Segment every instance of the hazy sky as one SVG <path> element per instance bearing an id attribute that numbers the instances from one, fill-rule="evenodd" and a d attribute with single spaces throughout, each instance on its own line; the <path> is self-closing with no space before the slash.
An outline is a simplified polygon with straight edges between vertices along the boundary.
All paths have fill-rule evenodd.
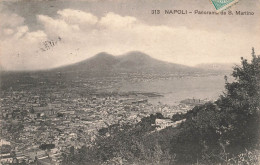
<path id="1" fill-rule="evenodd" d="M 230 63 L 239 62 L 240 56 L 250 58 L 251 48 L 255 47 L 257 54 L 260 54 L 260 0 L 242 0 L 230 9 L 234 15 L 200 15 L 196 14 L 180 15 L 165 15 L 163 10 L 170 9 L 187 10 L 193 12 L 194 10 L 215 11 L 214 7 L 209 0 L 83 0 L 79 1 L 45 0 L 26 0 L 22 1 L 16 0 L 9 0 L 0 2 L 0 60 L 2 67 L 6 70 L 25 70 L 46 69 L 77 62 L 90 57 L 100 52 L 107 52 L 115 55 L 119 55 L 136 50 L 144 52 L 157 59 L 177 63 L 188 65 L 195 65 L 201 63 Z M 44 52 L 41 48 L 46 49 L 43 42 L 52 40 L 58 43 Z M 254 15 L 247 15 L 241 16 L 235 15 L 235 11 L 247 11 L 254 12 Z M 162 10 L 160 15 L 152 15 L 150 11 L 154 9 Z"/>

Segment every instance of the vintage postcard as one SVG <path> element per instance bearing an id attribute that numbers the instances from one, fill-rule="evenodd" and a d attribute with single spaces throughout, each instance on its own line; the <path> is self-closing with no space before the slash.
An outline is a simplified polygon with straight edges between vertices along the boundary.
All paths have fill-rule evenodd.
<path id="1" fill-rule="evenodd" d="M 260 159 L 260 36 L 260 0 L 145 0 L 1 0 L 0 5 L 0 123 L 1 130 L 0 143 L 0 165 L 195 165 L 260 165 Z"/>

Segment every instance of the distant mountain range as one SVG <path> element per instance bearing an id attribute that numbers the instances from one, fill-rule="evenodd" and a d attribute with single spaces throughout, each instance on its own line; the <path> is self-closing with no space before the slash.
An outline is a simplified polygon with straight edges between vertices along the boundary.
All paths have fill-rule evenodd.
<path id="1" fill-rule="evenodd" d="M 20 85 L 18 84 L 30 84 L 36 86 L 39 82 L 48 80 L 48 82 L 65 81 L 71 81 L 78 80 L 82 78 L 97 77 L 122 76 L 125 78 L 124 76 L 139 75 L 146 75 L 161 76 L 166 77 L 170 75 L 194 75 L 198 76 L 209 75 L 230 75 L 233 64 L 202 64 L 192 67 L 187 66 L 173 63 L 166 62 L 155 59 L 144 53 L 136 51 L 134 51 L 120 56 L 114 56 L 110 54 L 103 52 L 83 61 L 69 65 L 53 69 L 37 71 L 2 71 L 0 75 L 1 83 L 0 87 L 4 89 L 7 88 L 17 86 L 19 89 Z"/>
<path id="2" fill-rule="evenodd" d="M 209 63 L 205 64 L 199 64 L 194 67 L 199 68 L 206 70 L 219 71 L 231 71 L 236 64 L 232 63 Z"/>
<path id="3" fill-rule="evenodd" d="M 54 69 L 56 71 L 66 73 L 71 73 L 80 72 L 98 74 L 106 74 L 127 73 L 150 73 L 163 74 L 170 73 L 168 74 L 183 73 L 190 73 L 201 72 L 205 70 L 203 69 L 172 63 L 166 62 L 155 59 L 144 53 L 138 51 L 134 51 L 120 56 L 114 56 L 110 54 L 103 52 L 96 55 L 86 60 L 70 65 Z"/>
<path id="4" fill-rule="evenodd" d="M 77 63 L 43 71 L 25 71 L 28 73 L 40 73 L 45 75 L 46 72 L 48 76 L 49 75 L 54 73 L 60 73 L 63 75 L 70 75 L 67 77 L 73 78 L 74 75 L 80 76 L 86 75 L 86 76 L 90 75 L 95 76 L 106 76 L 125 73 L 152 74 L 200 74 L 211 73 L 215 74 L 220 74 L 224 73 L 231 72 L 233 64 L 221 64 L 217 63 L 213 64 L 200 64 L 193 67 L 157 60 L 142 52 L 137 51 L 133 51 L 120 56 L 114 56 L 105 52 L 102 52 L 92 57 Z M 24 73 L 20 71 L 16 72 L 1 72 L 4 73 Z"/>

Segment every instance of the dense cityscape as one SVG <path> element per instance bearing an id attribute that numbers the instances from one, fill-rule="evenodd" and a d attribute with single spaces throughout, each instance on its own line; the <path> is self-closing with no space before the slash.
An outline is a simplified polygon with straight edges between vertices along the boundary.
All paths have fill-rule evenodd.
<path id="1" fill-rule="evenodd" d="M 1 161 L 2 164 L 17 163 L 32 164 L 36 162 L 51 162 L 51 164 L 60 164 L 62 158 L 62 154 L 67 154 L 72 146 L 76 149 L 84 145 L 89 146 L 93 145 L 94 141 L 99 129 L 107 127 L 114 124 L 135 123 L 139 122 L 142 118 L 159 112 L 169 119 L 158 120 L 157 124 L 164 128 L 168 126 L 174 126 L 174 122 L 169 120 L 173 114 L 186 112 L 196 105 L 204 103 L 206 101 L 195 99 L 190 99 L 184 100 L 178 105 L 167 105 L 162 103 L 152 104 L 149 101 L 150 98 L 163 97 L 160 93 L 138 92 L 103 92 L 108 88 L 115 85 L 115 78 L 103 80 L 94 78 L 84 82 L 76 81 L 72 83 L 64 82 L 46 82 L 42 80 L 37 83 L 41 84 L 34 87 L 30 84 L 18 83 L 20 87 L 10 87 L 2 91 L 1 96 L 1 108 L 2 112 L 1 119 L 2 131 L 1 148 L 2 146 Z M 63 88 L 63 86 L 69 86 L 69 88 Z M 137 78 L 133 78 L 133 82 Z"/>

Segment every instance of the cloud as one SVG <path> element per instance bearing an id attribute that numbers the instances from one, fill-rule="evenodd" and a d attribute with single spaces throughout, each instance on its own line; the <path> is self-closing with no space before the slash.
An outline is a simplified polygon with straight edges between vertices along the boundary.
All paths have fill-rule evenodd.
<path id="1" fill-rule="evenodd" d="M 102 17 L 100 21 L 99 20 L 99 25 L 105 27 L 114 29 L 113 28 L 119 29 L 122 28 L 130 28 L 135 25 L 135 24 L 137 21 L 137 19 L 133 17 L 127 16 L 123 17 L 119 15 L 115 14 L 111 12 L 109 12 L 106 16 Z"/>
<path id="2" fill-rule="evenodd" d="M 37 68 L 37 64 L 36 64 L 39 60 L 34 61 L 35 58 L 34 53 L 38 50 L 39 46 L 39 41 L 46 40 L 48 36 L 44 32 L 40 30 L 31 32 L 29 31 L 29 27 L 24 24 L 24 18 L 19 16 L 15 14 L 6 13 L 0 15 L 1 20 L 0 27 L 0 40 L 1 50 L 0 54 L 1 62 L 1 67 L 8 70 L 24 69 L 26 70 L 30 68 Z"/>
<path id="3" fill-rule="evenodd" d="M 3 28 L 11 28 L 16 27 L 22 24 L 23 24 L 24 20 L 24 18 L 17 15 L 17 14 L 3 13 L 5 14 L 0 14 L 1 19 L 0 23 L 0 27 Z"/>
<path id="4" fill-rule="evenodd" d="M 253 36 L 249 33 L 245 33 L 239 29 L 234 28 L 234 30 L 228 33 L 219 31 L 213 32 L 202 30 L 191 29 L 180 26 L 173 26 L 173 27 L 162 25 L 156 26 L 147 24 L 134 17 L 128 16 L 123 16 L 110 12 L 103 16 L 98 17 L 88 12 L 70 9 L 58 10 L 56 16 L 52 17 L 45 15 L 38 15 L 37 19 L 42 28 L 35 31 L 30 31 L 30 27 L 24 24 L 24 18 L 14 14 L 9 18 L 12 20 L 17 20 L 16 24 L 7 20 L 1 25 L 1 34 L 5 35 L 0 43 L 3 48 L 1 51 L 2 59 L 2 66 L 6 69 L 12 70 L 17 69 L 43 69 L 55 67 L 72 63 L 85 59 L 103 51 L 118 55 L 135 50 L 143 51 L 155 58 L 166 61 L 190 65 L 199 63 L 216 62 L 236 62 L 240 56 L 250 55 L 250 48 L 259 41 L 259 37 L 255 35 Z M 49 40 L 57 41 L 59 37 L 62 40 L 56 45 L 45 51 L 41 51 L 42 42 Z"/>
<path id="5" fill-rule="evenodd" d="M 1 20 L 0 23 L 0 29 L 3 29 L 0 31 L 0 35 L 3 37 L 8 36 L 15 33 L 15 32 L 20 31 L 22 30 L 20 26 L 22 26 L 24 22 L 24 18 L 17 15 L 18 14 L 3 13 L 1 14 L 0 15 Z"/>
<path id="6" fill-rule="evenodd" d="M 94 25 L 97 23 L 98 19 L 98 18 L 90 13 L 83 12 L 79 10 L 65 9 L 63 10 L 59 10 L 57 13 L 61 16 L 60 20 L 61 19 L 70 24 L 76 24 L 81 26 L 85 26 Z"/>
<path id="7" fill-rule="evenodd" d="M 12 29 L 8 28 L 4 28 L 3 31 L 4 34 L 2 35 L 10 35 L 14 33 L 14 31 Z"/>
<path id="8" fill-rule="evenodd" d="M 38 20 L 44 27 L 45 32 L 50 36 L 55 36 L 64 35 L 68 34 L 73 33 L 79 30 L 79 26 L 74 24 L 70 24 L 66 23 L 63 19 L 54 19 L 48 16 L 42 15 L 37 16 Z"/>

